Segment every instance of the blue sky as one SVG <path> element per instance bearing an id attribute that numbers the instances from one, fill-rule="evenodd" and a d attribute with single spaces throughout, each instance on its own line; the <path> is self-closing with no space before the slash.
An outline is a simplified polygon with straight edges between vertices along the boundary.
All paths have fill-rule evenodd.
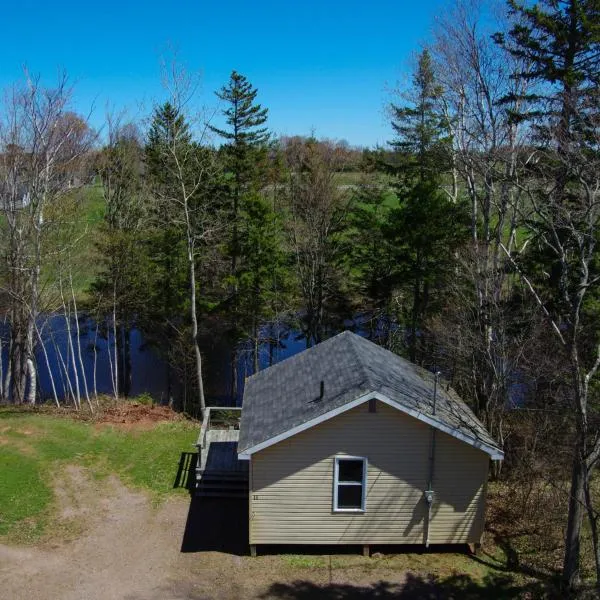
<path id="1" fill-rule="evenodd" d="M 360 146 L 386 142 L 392 137 L 383 110 L 389 95 L 387 91 L 406 71 L 412 54 L 427 37 L 435 13 L 443 8 L 444 0 L 425 0 L 421 3 L 404 0 L 341 1 L 337 0 L 246 0 L 120 1 L 38 2 L 13 0 L 2 10 L 6 26 L 0 39 L 0 84 L 1 88 L 21 77 L 23 64 L 50 83 L 59 69 L 64 68 L 76 85 L 76 108 L 85 113 L 94 103 L 93 124 L 101 123 L 107 101 L 119 108 L 126 107 L 131 117 L 143 117 L 162 96 L 159 63 L 169 46 L 178 48 L 178 57 L 191 70 L 203 72 L 199 102 L 215 108 L 217 100 L 212 92 L 224 84 L 233 68 L 245 75 L 259 90 L 259 101 L 270 110 L 269 126 L 277 134 L 309 134 L 313 129 L 317 136 L 341 139 Z"/>

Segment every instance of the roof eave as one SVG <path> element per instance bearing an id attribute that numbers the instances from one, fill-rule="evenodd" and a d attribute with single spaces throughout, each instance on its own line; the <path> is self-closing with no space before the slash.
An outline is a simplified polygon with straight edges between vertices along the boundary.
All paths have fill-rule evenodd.
<path id="1" fill-rule="evenodd" d="M 388 396 L 376 391 L 369 391 L 352 401 L 287 430 L 260 443 L 238 452 L 238 459 L 248 461 L 253 454 L 300 433 L 364 403 L 374 398 L 437 429 L 470 445 L 481 450 L 489 455 L 491 460 L 504 460 L 504 454 L 502 450 L 479 439 L 470 436 L 459 430 L 437 420 L 428 415 L 405 406 L 392 400 Z"/>

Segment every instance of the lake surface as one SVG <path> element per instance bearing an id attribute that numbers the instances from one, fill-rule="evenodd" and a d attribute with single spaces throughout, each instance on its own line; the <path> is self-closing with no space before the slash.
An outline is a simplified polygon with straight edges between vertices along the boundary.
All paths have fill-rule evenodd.
<path id="1" fill-rule="evenodd" d="M 96 388 L 99 394 L 113 394 L 110 356 L 114 360 L 114 344 L 96 333 L 95 323 L 90 319 L 83 319 L 80 323 L 80 338 L 83 369 L 80 364 L 76 342 L 76 330 L 74 320 L 70 323 L 72 343 L 76 353 L 74 366 L 71 357 L 67 323 L 63 315 L 53 315 L 39 321 L 48 362 L 40 345 L 36 350 L 35 355 L 38 372 L 38 399 L 42 401 L 53 399 L 52 387 L 47 362 L 53 373 L 58 396 L 61 400 L 68 394 L 68 385 L 62 364 L 66 364 L 73 386 L 75 370 L 80 381 L 81 396 L 84 397 L 83 372 L 91 394 L 94 388 L 94 364 L 96 360 Z M 203 357 L 203 374 L 207 403 L 214 405 L 228 405 L 241 404 L 244 380 L 253 373 L 253 362 L 251 349 L 242 343 L 238 351 L 238 388 L 237 399 L 232 397 L 231 372 L 232 347 L 213 337 L 200 340 Z M 131 369 L 131 397 L 146 393 L 151 395 L 157 402 L 168 403 L 168 378 L 167 365 L 156 350 L 145 343 L 142 332 L 133 328 L 130 339 Z M 261 369 L 295 354 L 304 349 L 306 344 L 297 331 L 288 328 L 271 326 L 268 333 L 277 339 L 277 344 L 261 344 L 259 351 L 259 361 Z M 4 374 L 8 363 L 8 327 L 0 324 L 0 334 L 3 344 L 2 361 Z M 181 395 L 181 384 L 175 381 L 174 395 Z"/>

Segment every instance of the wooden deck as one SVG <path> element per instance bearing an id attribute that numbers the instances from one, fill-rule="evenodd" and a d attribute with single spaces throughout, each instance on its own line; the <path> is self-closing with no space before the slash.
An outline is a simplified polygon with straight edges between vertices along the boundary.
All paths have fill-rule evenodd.
<path id="1" fill-rule="evenodd" d="M 241 415 L 241 408 L 217 407 L 207 407 L 197 444 L 199 457 L 196 470 L 196 494 L 201 496 L 222 497 L 247 497 L 248 489 L 248 462 L 238 460 L 237 453 L 237 446 L 239 438 L 239 423 Z"/>

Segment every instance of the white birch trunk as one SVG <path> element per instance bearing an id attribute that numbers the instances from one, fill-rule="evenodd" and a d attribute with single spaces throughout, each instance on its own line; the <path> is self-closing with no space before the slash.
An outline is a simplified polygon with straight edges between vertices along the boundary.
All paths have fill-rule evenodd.
<path id="1" fill-rule="evenodd" d="M 88 405 L 91 412 L 94 412 L 92 404 L 90 400 L 89 392 L 87 382 L 87 378 L 81 351 L 81 337 L 76 300 L 73 287 L 72 276 L 71 269 L 69 272 L 69 280 L 71 293 L 74 309 L 74 315 L 77 340 L 77 350 L 79 365 L 80 365 L 86 399 Z"/>
<path id="2" fill-rule="evenodd" d="M 94 352 L 93 375 L 93 385 L 94 395 L 96 399 L 98 398 L 97 385 L 97 356 L 98 354 L 97 349 L 97 345 L 99 325 L 97 321 L 96 324 L 93 350 Z"/>
<path id="3" fill-rule="evenodd" d="M 34 405 L 36 400 L 37 384 L 37 371 L 34 362 L 32 358 L 27 358 L 27 367 L 29 378 L 29 384 L 27 396 L 27 402 L 32 405 Z"/>
<path id="4" fill-rule="evenodd" d="M 118 345 L 117 330 L 116 307 L 116 282 L 113 286 L 113 328 L 114 350 L 114 379 L 113 386 L 114 396 L 117 401 L 119 396 L 118 377 Z"/>
<path id="5" fill-rule="evenodd" d="M 67 364 L 69 361 L 69 357 L 71 362 L 70 366 L 73 370 L 73 375 L 75 384 L 76 404 L 77 409 L 81 409 L 81 397 L 79 381 L 79 376 L 75 359 L 75 354 L 72 339 L 72 334 L 70 322 L 71 315 L 64 298 L 62 283 L 62 273 L 59 272 L 59 288 L 63 307 L 65 323 L 67 333 L 68 353 Z"/>
<path id="6" fill-rule="evenodd" d="M 54 399 L 57 407 L 60 407 L 60 403 L 58 397 L 56 389 L 53 371 L 51 367 L 48 355 L 47 350 L 40 331 L 36 324 L 35 328 L 39 342 L 43 352 L 51 384 Z"/>
<path id="7" fill-rule="evenodd" d="M 196 310 L 196 282 L 194 258 L 193 252 L 191 250 L 188 256 L 190 269 L 190 284 L 191 288 L 190 295 L 190 308 L 192 324 L 192 342 L 194 347 L 196 363 L 196 372 L 198 383 L 198 389 L 201 415 L 204 420 L 205 408 L 205 400 L 202 375 L 202 359 L 198 339 L 198 324 Z"/>

